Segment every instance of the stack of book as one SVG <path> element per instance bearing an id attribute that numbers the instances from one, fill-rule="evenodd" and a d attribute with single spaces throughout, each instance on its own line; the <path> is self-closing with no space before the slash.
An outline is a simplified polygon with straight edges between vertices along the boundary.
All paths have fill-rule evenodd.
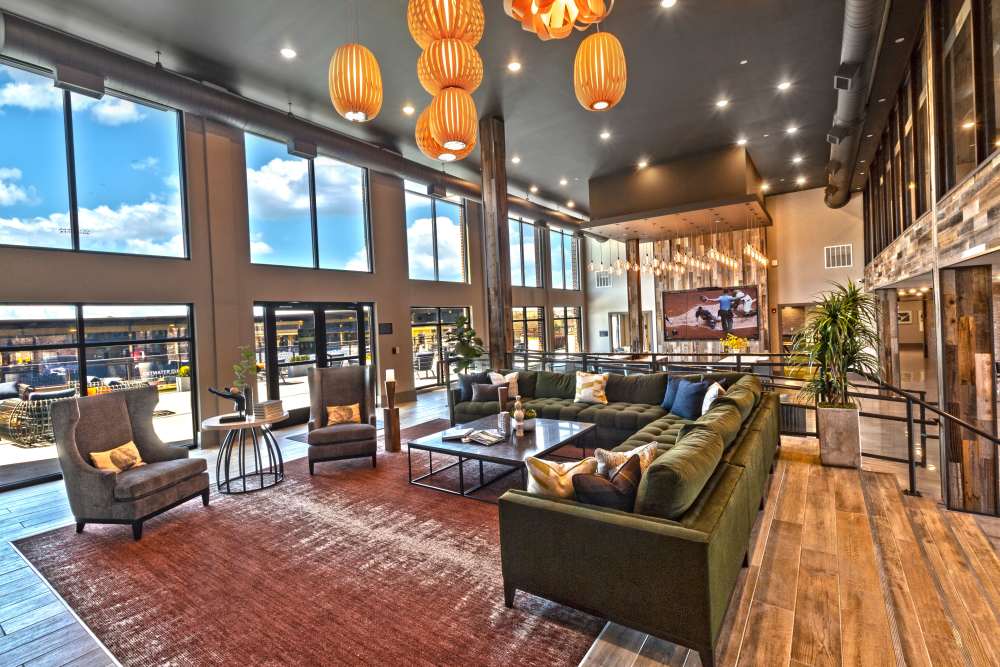
<path id="1" fill-rule="evenodd" d="M 282 402 L 281 400 L 267 400 L 259 402 L 254 405 L 254 418 L 262 420 L 270 420 L 278 418 L 284 413 Z"/>

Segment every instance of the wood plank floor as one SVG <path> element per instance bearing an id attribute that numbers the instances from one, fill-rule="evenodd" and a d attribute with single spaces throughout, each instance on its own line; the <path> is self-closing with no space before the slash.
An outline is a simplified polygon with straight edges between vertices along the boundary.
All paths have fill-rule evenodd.
<path id="1" fill-rule="evenodd" d="M 820 467 L 814 439 L 785 437 L 766 503 L 754 529 L 750 566 L 741 573 L 717 648 L 717 663 L 724 666 L 931 665 L 1000 665 L 1000 559 L 992 537 L 1000 534 L 1000 520 L 945 511 L 934 499 L 904 497 L 894 474 L 866 470 L 862 472 Z M 702 665 L 697 653 L 609 622 L 582 663 L 587 666 L 610 665 L 629 667 L 664 665 L 692 667 Z"/>

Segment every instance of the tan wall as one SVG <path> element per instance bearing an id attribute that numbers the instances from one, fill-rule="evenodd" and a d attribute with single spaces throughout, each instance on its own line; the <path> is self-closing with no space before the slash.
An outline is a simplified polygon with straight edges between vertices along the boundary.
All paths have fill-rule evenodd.
<path id="1" fill-rule="evenodd" d="M 830 209 L 823 201 L 824 189 L 819 188 L 766 197 L 766 206 L 774 223 L 768 230 L 768 257 L 779 262 L 769 270 L 769 284 L 772 349 L 779 350 L 779 336 L 777 316 L 774 310 L 784 304 L 800 304 L 813 302 L 817 294 L 829 289 L 831 282 L 846 282 L 863 278 L 864 266 L 864 232 L 862 198 L 856 195 L 848 205 L 840 209 Z M 853 267 L 846 269 L 824 269 L 824 247 L 853 243 Z"/>

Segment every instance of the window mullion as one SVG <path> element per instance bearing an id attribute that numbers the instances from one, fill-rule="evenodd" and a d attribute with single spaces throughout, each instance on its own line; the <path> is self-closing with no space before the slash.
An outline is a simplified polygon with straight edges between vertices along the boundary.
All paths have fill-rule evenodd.
<path id="1" fill-rule="evenodd" d="M 311 159 L 308 162 L 308 172 L 310 203 L 311 229 L 313 268 L 318 269 L 320 266 L 320 262 L 318 240 L 318 219 L 316 189 L 315 166 L 315 161 Z"/>
<path id="2" fill-rule="evenodd" d="M 434 281 L 440 281 L 439 270 L 438 243 L 437 226 L 437 212 L 436 210 L 437 204 L 436 200 L 432 198 L 431 200 L 432 245 L 434 264 Z"/>
<path id="3" fill-rule="evenodd" d="M 63 105 L 64 127 L 66 150 L 70 229 L 72 248 L 75 252 L 80 249 L 80 238 L 79 219 L 77 201 L 77 192 L 74 143 L 71 96 L 69 91 L 63 91 Z"/>

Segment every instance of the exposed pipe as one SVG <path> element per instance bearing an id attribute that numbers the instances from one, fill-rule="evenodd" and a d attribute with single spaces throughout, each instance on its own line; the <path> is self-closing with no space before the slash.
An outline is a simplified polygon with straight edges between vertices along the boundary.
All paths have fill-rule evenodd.
<path id="1" fill-rule="evenodd" d="M 839 86 L 837 103 L 831 135 L 840 134 L 843 138 L 831 146 L 825 202 L 831 208 L 842 208 L 850 201 L 853 170 L 860 143 L 860 135 L 864 118 L 865 103 L 870 89 L 871 77 L 866 75 L 874 72 L 874 62 L 889 3 L 884 0 L 846 0 L 841 57 L 841 71 L 853 71 L 848 89 Z"/>
<path id="2" fill-rule="evenodd" d="M 346 135 L 255 101 L 204 83 L 4 11 L 0 11 L 0 52 L 9 57 L 53 70 L 59 65 L 67 65 L 103 76 L 107 87 L 156 103 L 208 118 L 249 132 L 313 144 L 323 153 L 350 163 L 407 179 L 443 185 L 451 194 L 482 202 L 481 185 L 474 183 L 407 159 L 397 153 Z M 516 214 L 536 220 L 550 220 L 579 225 L 581 219 L 508 194 L 509 209 Z"/>

